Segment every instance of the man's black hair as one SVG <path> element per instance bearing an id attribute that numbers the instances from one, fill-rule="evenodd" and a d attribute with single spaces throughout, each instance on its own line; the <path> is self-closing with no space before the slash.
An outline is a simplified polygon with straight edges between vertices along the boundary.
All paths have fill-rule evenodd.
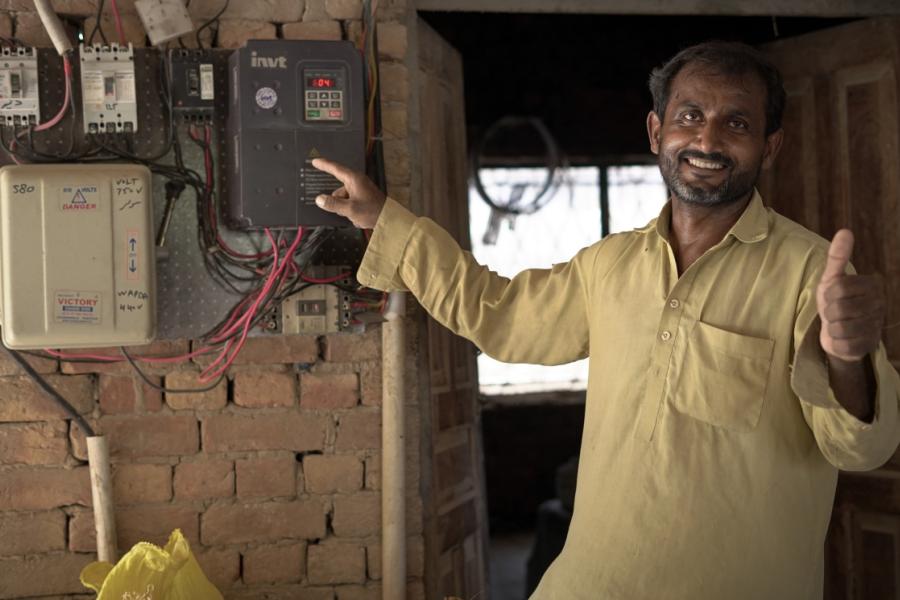
<path id="1" fill-rule="evenodd" d="M 772 62 L 756 49 L 743 43 L 715 41 L 711 41 L 689 47 L 681 51 L 662 66 L 652 71 L 648 83 L 653 99 L 654 112 L 663 120 L 669 99 L 671 84 L 679 72 L 687 65 L 694 65 L 721 75 L 739 77 L 752 74 L 760 78 L 767 91 L 766 108 L 766 136 L 781 128 L 786 95 L 781 75 Z"/>

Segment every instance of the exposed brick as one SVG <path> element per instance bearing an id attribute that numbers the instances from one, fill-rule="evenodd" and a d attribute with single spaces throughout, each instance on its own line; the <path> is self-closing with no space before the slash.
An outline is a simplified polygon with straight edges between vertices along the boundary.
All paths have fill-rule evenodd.
<path id="1" fill-rule="evenodd" d="M 325 509 L 321 502 L 313 500 L 282 503 L 276 502 L 257 504 L 219 504 L 211 506 L 202 516 L 201 533 L 202 540 L 205 545 L 236 544 L 242 543 L 276 541 L 283 539 L 317 539 L 325 536 Z"/>
<path id="2" fill-rule="evenodd" d="M 326 11 L 324 3 L 322 0 L 313 0 L 306 2 L 305 8 L 302 20 L 310 22 L 313 21 L 329 21 L 331 18 Z"/>
<path id="3" fill-rule="evenodd" d="M 256 0 L 252 2 L 242 0 L 237 2 L 232 1 L 222 15 L 223 19 L 259 19 L 262 15 L 268 21 L 280 23 L 301 20 L 304 9 L 304 0 Z M 192 0 L 189 6 L 189 11 L 195 21 L 202 20 L 201 22 L 217 14 L 223 6 L 223 0 Z"/>
<path id="4" fill-rule="evenodd" d="M 237 405 L 247 407 L 283 407 L 294 406 L 296 401 L 296 374 L 280 371 L 247 371 L 234 374 L 234 401 Z"/>
<path id="5" fill-rule="evenodd" d="M 107 438 L 111 457 L 115 459 L 121 459 L 195 454 L 199 448 L 199 430 L 196 417 L 192 415 L 146 415 L 137 417 L 122 417 L 114 416 L 102 418 L 100 429 Z M 73 426 L 69 432 L 75 457 L 83 460 L 87 459 L 84 438 L 80 428 Z"/>
<path id="6" fill-rule="evenodd" d="M 306 543 L 293 543 L 292 544 L 273 546 L 265 546 L 249 549 L 243 552 L 243 580 L 245 584 L 278 583 L 286 583 L 299 582 L 305 573 Z"/>
<path id="7" fill-rule="evenodd" d="M 146 541 L 162 546 L 166 543 L 171 532 L 179 528 L 190 544 L 196 548 L 199 542 L 198 527 L 199 522 L 197 510 L 189 506 L 162 504 L 121 508 L 117 508 L 115 512 L 118 548 L 124 552 L 140 541 Z M 87 510 L 74 511 L 69 521 L 69 550 L 76 552 L 96 552 L 96 540 L 93 513 Z"/>
<path id="8" fill-rule="evenodd" d="M 266 21 L 244 20 L 223 20 L 220 26 L 218 36 L 218 46 L 222 48 L 238 48 L 245 45 L 246 41 L 252 39 L 276 39 L 276 29 L 274 24 Z"/>
<path id="9" fill-rule="evenodd" d="M 307 550 L 307 565 L 308 579 L 310 583 L 318 584 L 364 583 L 366 576 L 365 551 L 363 547 L 349 543 L 329 542 L 309 546 Z"/>
<path id="10" fill-rule="evenodd" d="M 300 377 L 300 405 L 304 408 L 322 408 L 327 409 L 355 407 L 359 401 L 359 383 L 357 373 L 302 373 Z"/>
<path id="11" fill-rule="evenodd" d="M 149 344 L 125 347 L 132 357 L 146 356 L 151 357 L 157 356 L 161 357 L 182 355 L 188 352 L 190 345 L 188 340 L 160 340 Z M 133 369 L 125 360 L 113 363 L 88 363 L 68 362 L 61 359 L 60 366 L 63 373 L 71 374 L 88 373 L 102 373 L 126 375 L 133 375 Z M 121 350 L 117 347 L 81 348 L 78 353 L 101 355 L 121 358 Z M 141 363 L 141 369 L 146 373 L 165 373 L 170 365 L 155 365 L 151 363 Z"/>
<path id="12" fill-rule="evenodd" d="M 101 412 L 105 414 L 121 414 L 149 412 L 158 412 L 162 406 L 162 393 L 148 385 L 136 377 L 109 375 L 104 374 L 99 377 L 99 396 Z M 155 376 L 149 376 L 151 380 L 158 384 L 162 384 L 162 379 Z"/>
<path id="13" fill-rule="evenodd" d="M 386 165 L 386 178 L 389 184 L 398 185 L 408 185 L 410 182 L 411 172 L 408 146 L 406 140 L 386 140 L 383 145 L 384 149 Z"/>
<path id="14" fill-rule="evenodd" d="M 382 388 L 383 390 L 381 362 L 372 364 L 366 364 L 361 367 L 360 374 L 360 388 L 361 404 L 368 406 L 380 406 L 382 403 Z"/>
<path id="15" fill-rule="evenodd" d="M 176 500 L 193 499 L 202 499 L 222 497 L 229 497 L 234 494 L 235 478 L 233 461 L 228 460 L 207 460 L 209 461 L 183 462 L 175 467 L 174 486 Z"/>
<path id="16" fill-rule="evenodd" d="M 357 409 L 345 413 L 340 416 L 335 447 L 337 451 L 352 450 L 377 449 L 381 447 L 381 414 L 379 410 L 371 409 Z"/>
<path id="17" fill-rule="evenodd" d="M 405 58 L 408 46 L 407 39 L 407 31 L 406 26 L 398 23 L 379 23 L 377 29 L 377 35 L 379 55 L 385 57 L 401 60 Z"/>
<path id="18" fill-rule="evenodd" d="M 339 492 L 354 492 L 361 488 L 363 481 L 363 465 L 359 458 L 353 455 L 307 455 L 303 461 L 304 475 L 307 492 L 325 494 Z"/>
<path id="19" fill-rule="evenodd" d="M 241 587 L 231 590 L 228 596 L 228 600 L 335 600 L 333 588 L 329 586 L 319 587 L 310 587 L 305 584 L 285 584 L 265 586 Z"/>
<path id="20" fill-rule="evenodd" d="M 27 354 L 20 354 L 34 370 L 43 374 L 56 372 L 59 368 L 58 361 L 54 358 L 45 358 Z M 6 352 L 0 352 L 0 376 L 19 375 L 25 375 L 18 363 L 14 361 L 10 355 Z M 4 23 L 9 23 L 9 16 L 5 14 L 0 13 L 0 35 L 5 36 L 9 35 L 3 32 Z"/>
<path id="21" fill-rule="evenodd" d="M 377 535 L 381 528 L 381 510 L 380 495 L 373 493 L 363 493 L 346 496 L 335 496 L 334 501 L 334 513 L 332 521 L 332 527 L 336 535 L 343 537 L 363 537 Z"/>
<path id="22" fill-rule="evenodd" d="M 379 358 L 381 351 L 381 328 L 375 328 L 361 335 L 333 334 L 324 337 L 324 359 L 332 362 L 349 362 L 370 360 Z"/>
<path id="23" fill-rule="evenodd" d="M 379 600 L 382 598 L 381 593 L 381 585 L 378 583 L 370 583 L 366 585 L 359 585 L 339 586 L 335 587 L 336 600 Z"/>
<path id="24" fill-rule="evenodd" d="M 203 551 L 195 551 L 196 558 L 205 576 L 220 590 L 228 590 L 240 577 L 240 553 L 234 548 L 213 548 Z"/>
<path id="25" fill-rule="evenodd" d="M 0 559 L 0 599 L 84 593 L 85 589 L 79 581 L 79 576 L 82 569 L 96 558 L 90 555 L 66 553 L 53 553 L 18 558 Z"/>
<path id="26" fill-rule="evenodd" d="M 220 383 L 212 389 L 204 392 L 188 393 L 166 393 L 165 398 L 166 404 L 174 410 L 193 410 L 198 409 L 215 410 L 223 408 L 227 402 L 227 381 L 223 378 Z M 166 376 L 166 388 L 183 390 L 202 389 L 207 387 L 213 382 L 203 382 L 199 381 L 200 372 L 188 370 L 172 372 Z"/>
<path id="27" fill-rule="evenodd" d="M 237 493 L 240 498 L 267 497 L 280 497 L 295 496 L 297 492 L 297 462 L 293 454 L 278 457 L 256 458 L 236 461 Z"/>
<path id="28" fill-rule="evenodd" d="M 89 506 L 91 502 L 90 482 L 88 468 L 85 466 L 72 469 L 54 468 L 42 468 L 9 470 L 0 472 L 0 510 L 41 510 L 74 504 Z"/>
<path id="29" fill-rule="evenodd" d="M 7 37 L 12 37 L 13 33 L 13 24 L 12 19 L 10 15 L 3 12 L 0 16 L 0 35 Z"/>
<path id="30" fill-rule="evenodd" d="M 392 104 L 382 109 L 382 126 L 384 134 L 387 139 L 398 139 L 403 140 L 407 138 L 408 132 L 408 110 L 406 106 Z"/>
<path id="31" fill-rule="evenodd" d="M 137 15 L 121 14 L 121 24 L 126 43 L 130 42 L 135 47 L 144 47 L 146 44 L 146 34 L 142 23 Z M 111 43 L 115 42 L 120 43 L 114 18 L 111 14 L 104 14 L 100 21 L 100 26 Z M 84 22 L 84 31 L 88 32 L 92 31 L 96 20 L 95 16 L 88 16 Z"/>
<path id="32" fill-rule="evenodd" d="M 381 79 L 382 102 L 407 102 L 409 93 L 409 76 L 407 67 L 399 63 L 386 63 L 382 62 L 379 66 Z"/>
<path id="33" fill-rule="evenodd" d="M 0 421 L 34 421 L 63 419 L 67 418 L 66 413 L 31 380 L 24 377 L 0 377 Z M 72 377 L 60 375 L 49 375 L 45 379 L 57 391 L 81 414 L 86 414 L 92 411 L 94 406 L 94 387 L 92 378 L 87 376 Z"/>
<path id="34" fill-rule="evenodd" d="M 326 12 L 331 18 L 340 20 L 361 19 L 362 15 L 362 0 L 325 0 L 325 8 Z"/>
<path id="35" fill-rule="evenodd" d="M 65 550 L 66 542 L 66 515 L 60 510 L 49 511 L 36 513 L 0 514 L 0 555 L 8 556 L 50 552 L 56 550 Z"/>
<path id="36" fill-rule="evenodd" d="M 369 490 L 377 490 L 381 488 L 381 463 L 382 457 L 380 453 L 365 458 L 365 488 Z"/>
<path id="37" fill-rule="evenodd" d="M 342 32 L 340 24 L 336 21 L 304 21 L 306 22 L 286 23 L 282 28 L 282 32 L 285 39 L 300 40 L 342 40 Z"/>
<path id="38" fill-rule="evenodd" d="M 51 464 L 60 464 L 64 462 L 68 454 L 68 424 L 64 421 L 51 421 L 47 422 L 21 423 L 0 423 L 0 464 L 28 464 L 32 465 Z"/>
<path id="39" fill-rule="evenodd" d="M 317 361 L 319 352 L 317 339 L 313 336 L 286 335 L 282 336 L 254 337 L 248 338 L 244 346 L 236 357 L 233 365 L 257 364 L 267 365 L 297 363 L 313 363 Z M 214 354 L 197 356 L 194 361 L 202 365 L 209 365 L 214 359 Z M 197 341 L 194 348 L 198 347 Z"/>
<path id="40" fill-rule="evenodd" d="M 48 47 L 53 45 L 44 27 L 36 13 L 21 12 L 17 14 L 15 20 L 14 35 L 26 45 L 40 47 Z"/>
<path id="41" fill-rule="evenodd" d="M 261 450 L 280 450 L 303 451 L 323 449 L 326 429 L 329 419 L 324 415 L 306 414 L 292 411 L 287 412 L 246 415 L 224 414 L 211 416 L 203 422 L 203 449 L 208 452 Z"/>
<path id="42" fill-rule="evenodd" d="M 172 497 L 172 469 L 170 465 L 154 464 L 119 464 L 114 467 L 113 481 L 114 487 L 114 499 L 117 506 L 122 506 L 132 504 L 140 504 L 169 501 Z"/>
<path id="43" fill-rule="evenodd" d="M 420 577 L 424 576 L 424 541 L 422 536 L 417 535 L 408 537 L 406 543 L 407 565 L 407 575 L 410 577 Z M 368 578 L 376 580 L 380 580 L 382 576 L 382 563 L 381 559 L 382 547 L 381 542 L 372 544 L 366 547 L 367 569 Z"/>

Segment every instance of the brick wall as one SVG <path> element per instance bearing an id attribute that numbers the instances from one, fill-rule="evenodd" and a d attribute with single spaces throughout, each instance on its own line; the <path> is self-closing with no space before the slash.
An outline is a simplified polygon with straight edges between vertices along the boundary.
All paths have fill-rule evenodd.
<path id="1" fill-rule="evenodd" d="M 135 379 L 126 365 L 84 365 L 34 358 L 32 362 L 109 441 L 114 473 L 115 512 L 120 552 L 143 540 L 161 544 L 176 526 L 186 535 L 207 575 L 229 599 L 373 600 L 380 597 L 380 480 L 381 330 L 377 328 L 365 334 L 250 339 L 221 386 L 200 394 L 163 394 Z M 83 434 L 5 357 L 0 358 L 0 599 L 27 597 L 86 597 L 77 577 L 84 565 L 96 559 L 90 489 Z M 251 38 L 352 39 L 360 32 L 361 0 L 232 0 L 218 33 L 218 46 L 232 48 Z M 380 2 L 380 51 L 389 192 L 405 203 L 409 198 L 407 10 L 405 0 Z M 423 508 L 419 488 L 419 423 L 414 403 L 408 421 L 408 513 L 410 598 L 424 598 Z M 31 45 L 50 45 L 29 0 L 0 0 L 0 35 L 12 35 Z M 194 385 L 201 365 L 190 363 L 149 370 L 170 388 Z M 54 0 L 57 10 L 92 27 L 96 0 Z M 135 45 L 145 45 L 133 0 L 118 0 L 126 34 Z M 217 12 L 223 0 L 193 0 L 189 7 L 196 24 Z M 134 348 L 135 353 L 181 353 L 192 347 L 188 340 Z M 418 389 L 412 353 L 409 390 Z M 102 23 L 109 37 L 116 30 L 107 16 Z"/>

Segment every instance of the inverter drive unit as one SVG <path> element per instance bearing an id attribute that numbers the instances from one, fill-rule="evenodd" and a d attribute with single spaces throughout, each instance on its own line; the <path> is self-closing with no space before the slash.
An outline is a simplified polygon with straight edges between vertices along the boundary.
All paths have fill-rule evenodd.
<path id="1" fill-rule="evenodd" d="M 143 344 L 153 340 L 156 325 L 155 270 L 149 169 L 137 164 L 47 164 L 3 167 L 0 171 L 0 303 L 3 343 L 13 349 L 92 347 Z"/>
<path id="2" fill-rule="evenodd" d="M 332 192 L 341 185 L 335 178 L 312 167 L 311 160 L 320 156 L 334 160 L 360 172 L 365 170 L 365 132 L 363 72 L 361 55 L 351 42 L 328 41 L 253 40 L 230 56 L 229 71 L 231 96 L 227 127 L 229 157 L 227 206 L 232 225 L 242 229 L 291 228 L 303 225 L 350 225 L 345 218 L 320 210 L 313 201 L 318 194 Z"/>

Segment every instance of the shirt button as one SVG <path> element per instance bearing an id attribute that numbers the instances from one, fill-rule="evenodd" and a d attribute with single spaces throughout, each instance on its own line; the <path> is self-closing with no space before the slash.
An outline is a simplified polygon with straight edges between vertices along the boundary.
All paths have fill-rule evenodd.
<path id="1" fill-rule="evenodd" d="M 678 299 L 677 299 L 672 298 L 669 302 L 669 306 L 673 309 L 677 309 L 680 305 L 680 303 Z"/>
<path id="2" fill-rule="evenodd" d="M 661 331 L 660 337 L 662 341 L 668 341 L 671 337 L 671 333 L 667 330 L 662 332 Z"/>

